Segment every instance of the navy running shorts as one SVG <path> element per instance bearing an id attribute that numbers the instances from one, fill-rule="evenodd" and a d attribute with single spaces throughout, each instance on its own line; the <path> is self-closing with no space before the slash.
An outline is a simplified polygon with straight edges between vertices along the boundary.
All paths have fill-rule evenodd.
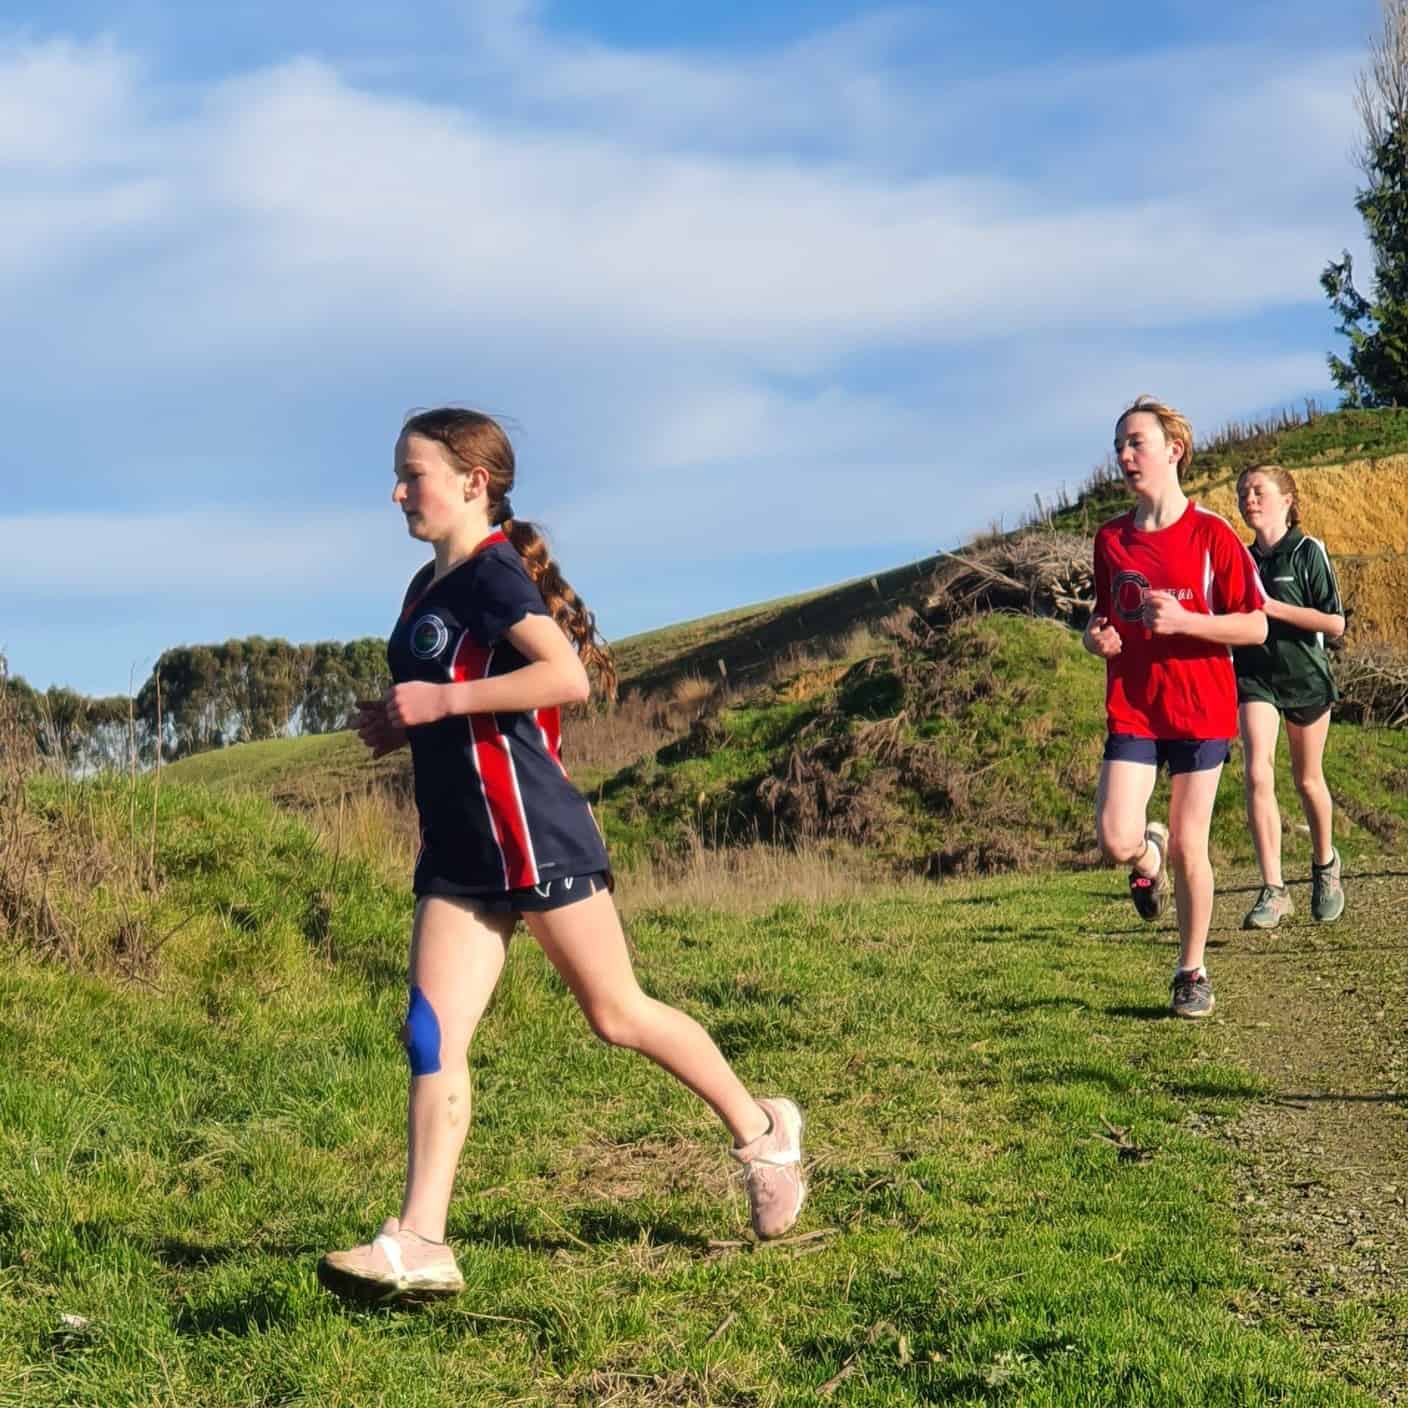
<path id="1" fill-rule="evenodd" d="M 1127 734 L 1114 733 L 1107 735 L 1103 757 L 1105 762 L 1118 761 L 1139 763 L 1157 767 L 1166 765 L 1170 775 L 1210 770 L 1225 765 L 1230 755 L 1229 740 L 1157 739 Z"/>
<path id="2" fill-rule="evenodd" d="M 435 895 L 452 899 L 483 916 L 545 912 L 559 909 L 589 898 L 598 892 L 613 890 L 614 883 L 609 871 L 600 871 L 584 875 L 557 877 L 534 886 L 483 894 L 468 894 L 457 891 L 453 885 L 438 883 L 434 876 L 417 874 L 415 889 L 417 899 Z"/>

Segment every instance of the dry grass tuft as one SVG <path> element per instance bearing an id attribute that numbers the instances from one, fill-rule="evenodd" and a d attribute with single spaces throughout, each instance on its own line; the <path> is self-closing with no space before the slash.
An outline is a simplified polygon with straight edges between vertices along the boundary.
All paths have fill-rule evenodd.
<path id="1" fill-rule="evenodd" d="M 59 753 L 47 758 L 38 749 L 34 728 L 26 722 L 0 656 L 0 943 L 84 971 L 109 972 L 149 986 L 154 982 L 160 950 L 181 925 L 158 931 L 154 918 L 161 887 L 155 864 L 155 810 L 159 793 L 159 774 L 148 787 L 133 765 L 124 786 L 100 792 L 71 777 Z M 32 785 L 40 774 L 49 774 L 54 782 L 41 806 L 32 802 Z"/>
<path id="2" fill-rule="evenodd" d="M 656 909 L 680 907 L 705 908 L 733 915 L 762 915 L 784 903 L 838 904 L 874 895 L 877 884 L 898 891 L 925 889 L 922 880 L 898 875 L 872 857 L 850 847 L 804 842 L 791 849 L 761 843 L 711 850 L 696 836 L 683 856 L 637 864 L 619 874 L 616 899 L 625 916 Z"/>
<path id="3" fill-rule="evenodd" d="M 738 1164 L 729 1159 L 717 1139 L 707 1145 L 687 1140 L 653 1137 L 625 1144 L 597 1141 L 569 1151 L 564 1167 L 553 1171 L 552 1180 L 555 1196 L 610 1201 L 632 1201 L 643 1197 L 703 1194 L 721 1203 L 738 1192 Z"/>
<path id="4" fill-rule="evenodd" d="M 43 953 L 66 953 L 74 938 L 55 905 L 49 886 L 51 837 L 29 810 L 27 795 L 28 780 L 44 766 L 31 728 L 27 727 L 21 715 L 19 696 L 11 685 L 5 661 L 0 656 L 0 939 Z"/>
<path id="5" fill-rule="evenodd" d="M 315 800 L 304 814 L 324 848 L 337 857 L 349 855 L 365 861 L 384 879 L 393 884 L 409 882 L 420 846 L 419 823 L 414 800 L 403 788 L 374 785 L 360 792 L 343 793 L 334 800 Z"/>
<path id="6" fill-rule="evenodd" d="M 576 1386 L 570 1402 L 593 1408 L 707 1408 L 711 1405 L 750 1405 L 760 1402 L 755 1392 L 731 1384 L 727 1375 L 713 1374 L 702 1376 L 687 1370 L 675 1370 L 662 1375 L 599 1367 L 586 1375 Z"/>

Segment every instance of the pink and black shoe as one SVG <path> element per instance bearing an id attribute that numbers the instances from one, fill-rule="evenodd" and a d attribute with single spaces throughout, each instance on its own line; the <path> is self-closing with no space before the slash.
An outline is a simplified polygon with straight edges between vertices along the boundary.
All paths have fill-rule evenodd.
<path id="1" fill-rule="evenodd" d="M 1168 890 L 1167 880 L 1168 830 L 1161 822 L 1149 822 L 1145 832 L 1146 848 L 1153 845 L 1159 857 L 1158 868 L 1152 877 L 1143 875 L 1132 869 L 1129 878 L 1130 896 L 1136 910 L 1142 919 L 1151 923 L 1162 914 L 1166 906 Z"/>

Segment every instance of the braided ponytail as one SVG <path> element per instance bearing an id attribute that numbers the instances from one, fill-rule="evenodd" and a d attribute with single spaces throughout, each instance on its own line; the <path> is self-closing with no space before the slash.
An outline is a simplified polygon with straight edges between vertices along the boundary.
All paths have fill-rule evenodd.
<path id="1" fill-rule="evenodd" d="M 551 616 L 572 642 L 585 667 L 595 673 L 606 696 L 614 699 L 617 689 L 617 674 L 609 649 L 597 629 L 594 615 L 563 576 L 556 560 L 552 558 L 546 538 L 535 524 L 525 520 L 510 518 L 502 523 L 502 530 L 522 558 L 525 568 L 540 592 Z"/>
<path id="2" fill-rule="evenodd" d="M 414 434 L 439 443 L 465 473 L 479 466 L 488 474 L 489 524 L 500 529 L 518 551 L 551 616 L 572 643 L 585 667 L 596 674 L 604 695 L 615 698 L 618 678 L 609 649 L 596 628 L 595 617 L 562 575 L 540 530 L 533 523 L 515 518 L 509 497 L 516 477 L 515 455 L 507 435 L 494 419 L 477 411 L 449 407 L 415 413 L 404 422 L 402 434 Z"/>

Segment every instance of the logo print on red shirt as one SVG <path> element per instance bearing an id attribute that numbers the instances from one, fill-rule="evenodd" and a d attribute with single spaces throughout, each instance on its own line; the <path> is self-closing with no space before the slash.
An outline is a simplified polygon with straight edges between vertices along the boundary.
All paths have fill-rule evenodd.
<path id="1" fill-rule="evenodd" d="M 1126 622 L 1137 622 L 1141 620 L 1143 605 L 1151 589 L 1149 580 L 1142 573 L 1126 570 L 1115 575 L 1112 584 L 1112 601 L 1117 615 Z"/>

